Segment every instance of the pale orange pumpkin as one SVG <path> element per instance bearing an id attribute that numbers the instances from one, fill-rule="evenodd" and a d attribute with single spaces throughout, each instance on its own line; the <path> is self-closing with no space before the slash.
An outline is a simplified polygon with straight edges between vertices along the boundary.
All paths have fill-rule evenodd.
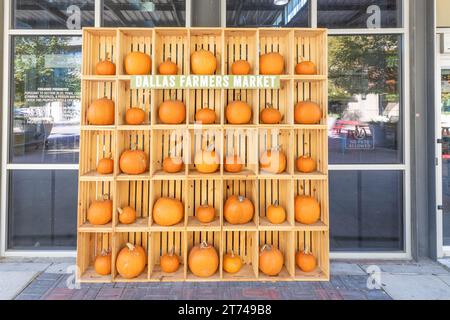
<path id="1" fill-rule="evenodd" d="M 144 151 L 135 149 L 136 150 L 127 150 L 122 153 L 119 160 L 119 164 L 121 172 L 130 175 L 136 175 L 144 173 L 148 167 L 148 156 Z"/>
<path id="2" fill-rule="evenodd" d="M 162 166 L 164 172 L 169 173 L 177 173 L 181 171 L 183 167 L 183 161 L 181 157 L 173 156 L 169 156 L 165 158 L 164 158 Z"/>
<path id="3" fill-rule="evenodd" d="M 95 257 L 94 265 L 94 269 L 97 274 L 104 276 L 111 274 L 111 264 L 112 266 L 111 259 L 111 253 L 106 251 L 102 251 L 100 254 Z"/>
<path id="4" fill-rule="evenodd" d="M 89 124 L 94 125 L 113 125 L 115 120 L 115 106 L 114 101 L 105 97 L 95 100 L 91 103 L 87 111 L 87 120 Z"/>
<path id="5" fill-rule="evenodd" d="M 259 67 L 261 76 L 262 75 L 281 75 L 284 71 L 284 59 L 282 55 L 278 53 L 274 52 L 270 53 L 264 54 L 260 56 L 260 65 Z"/>
<path id="6" fill-rule="evenodd" d="M 90 205 L 87 211 L 87 221 L 93 225 L 104 225 L 109 223 L 112 219 L 112 207 L 113 205 L 112 200 L 107 199 L 107 195 L 104 195 L 102 200 L 94 200 Z"/>
<path id="7" fill-rule="evenodd" d="M 252 117 L 252 110 L 250 106 L 246 103 L 242 101 L 234 101 L 229 103 L 226 107 L 225 114 L 227 120 L 229 124 L 246 124 L 250 122 Z"/>
<path id="8" fill-rule="evenodd" d="M 314 62 L 310 61 L 303 61 L 299 63 L 298 63 L 295 68 L 295 73 L 298 75 L 313 75 L 317 74 L 317 68 Z"/>
<path id="9" fill-rule="evenodd" d="M 261 111 L 260 116 L 261 122 L 264 124 L 278 124 L 281 122 L 282 116 L 280 111 L 268 105 L 268 106 Z"/>
<path id="10" fill-rule="evenodd" d="M 124 65 L 125 73 L 129 75 L 147 75 L 151 74 L 152 63 L 151 58 L 149 55 L 142 52 L 137 51 L 135 52 L 131 52 L 127 54 L 125 58 Z"/>
<path id="11" fill-rule="evenodd" d="M 165 273 L 172 273 L 176 272 L 179 268 L 180 264 L 180 258 L 172 251 L 161 256 L 160 260 L 160 264 L 161 270 Z"/>
<path id="12" fill-rule="evenodd" d="M 277 200 L 276 200 L 273 205 L 270 205 L 267 209 L 267 211 L 266 216 L 270 223 L 275 224 L 281 224 L 286 221 L 286 213 L 285 209 L 281 206 L 279 204 Z"/>
<path id="13" fill-rule="evenodd" d="M 168 59 L 160 64 L 158 68 L 158 71 L 160 75 L 177 75 L 178 73 L 178 67 L 176 63 L 172 62 L 170 58 L 168 58 Z"/>
<path id="14" fill-rule="evenodd" d="M 287 160 L 285 153 L 278 147 L 270 149 L 265 151 L 261 154 L 260 161 L 260 167 L 262 171 L 269 173 L 275 174 L 279 174 L 284 172 L 286 168 Z"/>
<path id="15" fill-rule="evenodd" d="M 217 68 L 217 59 L 212 52 L 202 49 L 197 51 L 196 51 L 191 54 L 191 73 L 198 75 L 213 75 Z"/>
<path id="16" fill-rule="evenodd" d="M 182 202 L 178 199 L 165 197 L 160 197 L 155 203 L 153 207 L 153 219 L 156 224 L 163 226 L 172 226 L 177 224 L 183 220 L 184 216 L 184 206 Z"/>
<path id="17" fill-rule="evenodd" d="M 304 173 L 311 173 L 315 171 L 317 166 L 316 161 L 311 158 L 312 157 L 306 156 L 300 156 L 296 161 L 296 166 L 298 171 Z"/>
<path id="18" fill-rule="evenodd" d="M 320 205 L 315 198 L 308 196 L 303 195 L 295 196 L 295 220 L 300 223 L 308 225 L 316 223 L 320 218 Z"/>
<path id="19" fill-rule="evenodd" d="M 317 261 L 314 255 L 305 251 L 298 251 L 296 254 L 295 261 L 296 259 L 296 264 L 301 271 L 309 273 L 315 270 L 317 265 Z"/>
<path id="20" fill-rule="evenodd" d="M 236 225 L 241 224 L 245 224 L 249 222 L 253 219 L 254 213 L 254 206 L 252 202 L 247 198 L 242 196 L 232 195 L 226 201 L 224 205 L 224 219 L 231 224 Z"/>
<path id="21" fill-rule="evenodd" d="M 215 220 L 215 208 L 211 206 L 210 206 L 206 203 L 203 205 L 198 207 L 195 214 L 196 218 L 202 223 L 209 223 Z"/>
<path id="22" fill-rule="evenodd" d="M 110 157 L 106 157 L 99 160 L 96 169 L 99 174 L 112 174 L 114 170 L 114 162 Z"/>
<path id="23" fill-rule="evenodd" d="M 236 256 L 232 250 L 231 253 L 228 253 L 224 255 L 223 260 L 223 268 L 225 272 L 232 274 L 239 272 L 242 267 L 242 262 L 241 258 L 237 255 Z"/>
<path id="24" fill-rule="evenodd" d="M 145 120 L 145 112 L 141 108 L 133 107 L 135 108 L 131 108 L 127 109 L 125 116 L 125 120 L 126 124 L 131 125 L 141 125 Z"/>
<path id="25" fill-rule="evenodd" d="M 251 67 L 249 62 L 244 60 L 240 60 L 233 62 L 233 63 L 231 67 L 231 73 L 234 75 L 247 75 L 250 73 Z"/>
<path id="26" fill-rule="evenodd" d="M 194 159 L 194 163 L 196 168 L 198 172 L 202 173 L 209 174 L 216 172 L 219 168 L 220 164 L 220 159 L 219 157 L 214 150 L 210 151 L 211 150 L 198 150 L 195 155 Z"/>
<path id="27" fill-rule="evenodd" d="M 320 123 L 322 116 L 322 111 L 319 105 L 313 102 L 309 101 L 304 101 L 296 104 L 294 111 L 294 117 L 295 123 L 300 124 L 316 124 Z"/>
<path id="28" fill-rule="evenodd" d="M 259 268 L 262 273 L 268 276 L 277 276 L 281 271 L 283 267 L 284 261 L 284 256 L 280 250 L 270 245 L 265 244 L 261 249 L 259 256 Z"/>
<path id="29" fill-rule="evenodd" d="M 162 123 L 167 124 L 180 124 L 184 122 L 186 118 L 186 107 L 184 102 L 176 100 L 167 100 L 160 104 L 158 111 L 159 118 Z"/>
<path id="30" fill-rule="evenodd" d="M 126 206 L 126 207 L 117 209 L 119 213 L 119 217 L 118 218 L 120 223 L 123 224 L 131 224 L 135 222 L 136 221 L 136 217 L 137 215 L 135 209 L 131 208 L 133 207 Z"/>
<path id="31" fill-rule="evenodd" d="M 125 247 L 121 249 L 117 257 L 116 262 L 116 268 L 118 272 L 123 278 L 128 279 L 136 278 L 138 276 L 144 271 L 146 264 L 147 260 L 146 253 L 143 247 L 138 245 L 134 245 L 127 243 Z"/>
<path id="32" fill-rule="evenodd" d="M 107 57 L 107 58 L 98 62 L 95 67 L 95 71 L 96 75 L 115 75 L 116 73 L 116 65 L 112 62 L 110 60 L 108 56 Z"/>
<path id="33" fill-rule="evenodd" d="M 224 169 L 226 172 L 233 173 L 237 173 L 241 172 L 243 167 L 243 163 L 239 156 L 235 154 L 236 155 L 232 155 L 225 157 L 224 165 Z"/>
<path id="34" fill-rule="evenodd" d="M 190 250 L 188 258 L 188 265 L 191 272 L 196 276 L 205 278 L 211 276 L 215 274 L 218 268 L 219 264 L 219 257 L 215 248 L 211 245 L 210 245 L 205 241 L 200 244 L 195 246 Z"/>
<path id="35" fill-rule="evenodd" d="M 195 115 L 195 119 L 198 123 L 206 125 L 207 124 L 214 124 L 216 119 L 216 115 L 215 111 L 206 107 L 205 108 L 198 110 Z"/>

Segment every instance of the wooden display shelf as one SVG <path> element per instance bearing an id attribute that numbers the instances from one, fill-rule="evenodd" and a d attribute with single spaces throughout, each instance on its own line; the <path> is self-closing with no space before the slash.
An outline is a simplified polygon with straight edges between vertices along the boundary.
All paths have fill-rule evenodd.
<path id="1" fill-rule="evenodd" d="M 77 224 L 78 232 L 77 263 L 80 269 L 77 279 L 83 282 L 211 281 L 325 281 L 329 279 L 329 236 L 327 88 L 327 33 L 325 29 L 287 28 L 280 29 L 266 28 L 83 28 L 82 98 L 78 214 Z M 251 65 L 251 74 L 260 75 L 259 54 L 278 52 L 285 58 L 285 69 L 280 78 L 280 89 L 131 89 L 131 76 L 124 72 L 124 57 L 132 51 L 140 51 L 152 56 L 152 75 L 158 75 L 158 65 L 170 58 L 178 67 L 178 75 L 191 75 L 190 57 L 193 52 L 201 49 L 212 51 L 217 60 L 216 75 L 230 75 L 233 62 L 246 59 Z M 192 247 L 203 241 L 213 244 L 219 256 L 219 268 L 211 278 L 200 278 L 193 275 L 188 266 L 188 255 Z M 134 279 L 124 279 L 117 272 L 115 265 L 118 253 L 128 242 L 141 245 L 146 249 L 148 263 L 143 273 Z M 181 222 L 174 226 L 160 226 L 153 222 L 152 210 L 156 200 L 161 197 L 173 197 L 183 202 L 184 216 Z M 233 225 L 224 220 L 224 203 L 230 195 L 243 195 L 252 201 L 256 212 L 251 222 L 241 225 Z M 280 248 L 284 256 L 284 268 L 278 276 L 268 278 L 259 269 L 259 250 L 264 243 Z M 304 225 L 295 221 L 295 199 L 296 195 L 311 195 L 321 204 L 321 220 L 311 225 Z M 93 101 L 105 97 L 115 102 L 115 123 L 107 126 L 90 125 L 87 120 L 87 110 Z M 148 154 L 148 171 L 138 175 L 128 175 L 121 172 L 119 162 L 122 153 L 134 147 Z M 92 202 L 106 194 L 113 202 L 113 217 L 110 223 L 100 226 L 90 224 L 87 220 L 87 209 Z M 174 99 L 182 101 L 186 104 L 186 120 L 180 125 L 165 124 L 159 119 L 158 110 L 161 102 Z M 312 101 L 318 103 L 323 113 L 320 123 L 312 125 L 295 124 L 294 107 L 298 101 Z M 262 171 L 259 161 L 262 152 L 279 146 L 287 159 L 286 170 L 280 174 L 272 174 Z M 227 104 L 236 100 L 243 100 L 252 107 L 252 119 L 247 125 L 234 125 L 227 122 L 225 110 Z M 220 164 L 217 172 L 210 174 L 199 173 L 194 163 L 195 153 L 212 145 L 219 156 Z M 319 265 L 313 272 L 305 273 L 299 270 L 295 262 L 295 252 L 308 249 L 314 254 Z M 112 274 L 107 276 L 98 276 L 93 269 L 94 258 L 103 250 L 110 250 L 112 254 Z M 172 250 L 180 257 L 180 267 L 174 274 L 165 274 L 160 268 L 160 256 Z M 231 250 L 238 254 L 244 264 L 237 274 L 229 274 L 223 271 L 223 256 Z M 271 224 L 267 218 L 267 208 L 276 201 L 286 209 L 287 220 L 280 224 Z M 206 202 L 215 208 L 216 218 L 212 223 L 202 224 L 195 217 L 196 209 Z M 125 112 L 132 107 L 142 108 L 146 116 L 143 125 L 134 126 L 125 124 Z M 119 223 L 117 208 L 131 205 L 137 212 L 137 221 L 129 226 Z M 184 162 L 181 172 L 173 174 L 162 171 L 162 162 L 169 155 L 180 157 Z M 200 126 L 195 120 L 195 113 L 206 106 L 216 111 L 215 124 Z M 260 117 L 261 110 L 270 105 L 282 114 L 281 124 L 263 124 Z M 296 167 L 296 158 L 310 155 L 317 163 L 317 171 L 310 173 L 299 172 Z M 108 57 L 116 64 L 116 74 L 109 76 L 95 75 L 95 65 Z M 302 60 L 311 60 L 317 65 L 318 75 L 295 75 L 295 65 Z M 242 159 L 243 171 L 236 173 L 225 172 L 223 162 L 225 157 L 236 154 Z M 110 154 L 114 162 L 114 173 L 102 176 L 96 172 L 97 162 Z"/>

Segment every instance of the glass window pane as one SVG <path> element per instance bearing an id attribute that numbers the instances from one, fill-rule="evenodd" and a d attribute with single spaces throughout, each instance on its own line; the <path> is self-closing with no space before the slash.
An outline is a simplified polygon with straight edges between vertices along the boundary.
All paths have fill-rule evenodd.
<path id="1" fill-rule="evenodd" d="M 403 251 L 403 239 L 403 172 L 399 171 L 330 171 L 330 219 L 331 247 L 333 251 Z"/>
<path id="2" fill-rule="evenodd" d="M 395 35 L 354 35 L 350 36 L 335 36 L 329 37 L 329 161 L 333 164 L 393 164 L 402 163 L 403 159 L 402 99 L 401 68 L 402 64 L 401 51 L 401 36 Z"/>
<path id="3" fill-rule="evenodd" d="M 353 28 L 393 28 L 402 27 L 402 0 L 343 0 L 339 1 L 331 0 L 318 0 L 318 26 L 322 27 L 338 29 Z"/>
<path id="4" fill-rule="evenodd" d="M 77 193 L 77 186 L 78 172 L 67 170 L 18 170 L 9 172 L 8 248 L 13 249 L 41 250 L 50 249 L 74 249 L 76 245 Z"/>
<path id="5" fill-rule="evenodd" d="M 443 219 L 443 224 L 444 230 L 443 235 L 444 241 L 443 241 L 445 246 L 450 246 L 450 214 L 446 213 L 448 214 L 444 214 Z"/>
<path id="6" fill-rule="evenodd" d="M 37 0 L 13 0 L 12 5 L 12 27 L 16 29 L 64 29 L 77 30 L 89 26 L 94 26 L 95 14 L 94 15 L 95 0 Z"/>
<path id="7" fill-rule="evenodd" d="M 291 0 L 286 4 L 278 5 L 272 0 L 227 0 L 227 11 L 226 15 L 227 27 L 305 27 L 309 26 L 309 0 Z M 288 1 L 277 1 L 283 3 Z"/>
<path id="8" fill-rule="evenodd" d="M 102 17 L 103 19 L 102 25 L 108 27 L 185 27 L 186 15 L 186 1 L 174 0 L 170 1 L 164 0 L 142 1 L 131 0 L 127 1 L 108 0 L 104 0 L 103 13 Z"/>
<path id="9" fill-rule="evenodd" d="M 14 65 L 12 77 L 12 104 L 11 109 L 12 125 L 10 139 L 10 161 L 16 163 L 78 163 L 79 132 L 80 114 L 80 89 L 81 37 L 55 36 L 18 36 L 13 38 L 13 57 Z"/>

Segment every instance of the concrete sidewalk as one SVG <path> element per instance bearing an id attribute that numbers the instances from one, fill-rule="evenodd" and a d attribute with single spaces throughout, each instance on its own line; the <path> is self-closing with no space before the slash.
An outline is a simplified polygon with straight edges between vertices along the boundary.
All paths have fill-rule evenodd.
<path id="1" fill-rule="evenodd" d="M 243 283 L 147 283 L 83 284 L 77 289 L 69 288 L 67 283 L 72 284 L 73 275 L 67 273 L 75 263 L 72 259 L 57 260 L 39 259 L 2 259 L 0 263 L 0 299 L 7 299 L 97 299 L 101 300 L 128 299 L 214 299 L 292 299 L 323 300 L 327 299 L 340 300 L 435 299 L 450 299 L 450 269 L 442 264 L 427 260 L 416 262 L 382 262 L 378 261 L 346 262 L 332 262 L 331 282 L 313 283 L 284 282 L 280 283 L 257 283 L 253 282 Z"/>

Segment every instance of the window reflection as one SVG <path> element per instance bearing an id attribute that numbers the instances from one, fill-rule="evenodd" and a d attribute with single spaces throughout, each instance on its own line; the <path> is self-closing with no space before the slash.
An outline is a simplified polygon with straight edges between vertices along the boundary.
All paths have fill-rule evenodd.
<path id="1" fill-rule="evenodd" d="M 14 66 L 13 73 L 14 83 L 12 95 L 12 106 L 11 110 L 12 126 L 10 160 L 15 163 L 78 163 L 80 108 L 80 76 L 81 54 L 81 37 L 43 36 L 17 36 L 13 40 Z"/>
<path id="2" fill-rule="evenodd" d="M 401 63 L 400 36 L 392 35 L 356 36 L 334 36 L 329 39 L 329 144 L 330 163 L 338 164 L 367 163 L 402 163 L 402 129 L 401 79 L 400 70 Z"/>

